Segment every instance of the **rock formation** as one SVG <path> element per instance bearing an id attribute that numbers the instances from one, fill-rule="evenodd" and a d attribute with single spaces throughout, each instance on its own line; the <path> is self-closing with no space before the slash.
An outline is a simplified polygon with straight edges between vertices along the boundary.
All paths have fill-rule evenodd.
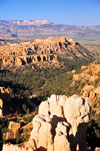
<path id="1" fill-rule="evenodd" d="M 16 123 L 12 121 L 10 121 L 8 128 L 9 131 L 8 132 L 3 134 L 3 138 L 4 140 L 8 140 L 11 139 L 9 140 L 14 139 L 17 137 L 17 133 L 21 126 L 20 123 Z"/>
<path id="2" fill-rule="evenodd" d="M 21 148 L 16 150 L 20 151 L 18 150 L 31 151 L 67 151 L 74 151 L 76 150 L 85 151 L 87 150 L 86 141 L 86 137 L 87 125 L 89 121 L 89 115 L 91 107 L 90 108 L 90 103 L 89 98 L 85 98 L 85 99 L 76 95 L 71 96 L 73 97 L 61 96 L 51 95 L 51 96 L 48 100 L 41 103 L 39 107 L 39 114 L 34 117 L 33 120 L 33 129 L 31 133 L 31 137 L 27 143 L 25 148 L 21 149 Z M 8 144 L 3 146 L 3 151 L 6 151 L 7 146 Z M 15 151 L 14 147 L 13 146 L 13 151 Z M 11 151 L 11 150 L 10 146 L 9 146 L 10 150 Z"/>
<path id="3" fill-rule="evenodd" d="M 10 95 L 9 89 L 4 87 L 0 87 L 0 117 L 4 116 L 3 115 L 3 104 L 6 103 L 10 103 L 11 98 Z"/>
<path id="4" fill-rule="evenodd" d="M 8 128 L 10 130 L 14 132 L 18 131 L 20 127 L 20 123 L 16 123 L 12 121 L 10 121 Z"/>
<path id="5" fill-rule="evenodd" d="M 90 107 L 90 103 L 88 98 L 84 99 L 75 95 L 71 96 L 73 97 L 68 98 L 65 96 L 59 96 L 53 95 L 46 101 L 41 103 L 40 107 L 39 108 L 39 114 L 38 116 L 37 114 L 37 123 L 39 118 L 41 119 L 42 118 L 46 122 L 45 118 L 41 117 L 41 116 L 42 115 L 46 115 L 44 116 L 48 117 L 48 115 L 51 120 L 52 129 L 51 133 L 53 134 L 53 139 L 54 149 L 55 151 L 59 149 L 59 151 L 62 149 L 58 148 L 60 147 L 64 149 L 64 146 L 69 147 L 65 149 L 71 150 L 75 150 L 77 145 L 77 150 L 79 146 L 80 151 L 84 150 L 85 151 L 86 149 L 86 136 L 87 124 L 89 120 Z M 58 139 L 59 143 L 60 146 L 56 145 Z M 62 139 L 66 140 L 64 145 L 63 143 Z M 40 121 L 40 127 L 42 130 L 42 125 Z M 36 120 L 33 119 L 33 124 L 34 126 L 34 124 Z M 32 134 L 34 133 L 31 133 L 31 139 L 33 135 Z M 37 131 L 40 132 L 40 129 Z M 34 131 L 34 127 L 33 127 L 33 131 Z M 50 124 L 50 119 L 49 122 Z M 45 149 L 45 146 L 44 147 Z"/>
<path id="6" fill-rule="evenodd" d="M 17 146 L 19 145 L 8 144 L 4 144 L 3 146 L 3 150 L 6 151 L 26 151 L 26 149 L 19 147 Z"/>
<path id="7" fill-rule="evenodd" d="M 66 59 L 74 60 L 78 58 L 90 59 L 92 59 L 91 53 L 78 43 L 69 38 L 65 37 L 47 37 L 49 38 L 44 38 L 34 39 L 33 41 L 20 43 L 21 44 L 14 44 L 2 46 L 0 46 L 0 58 L 3 66 L 21 66 L 30 63 L 43 65 L 41 64 L 47 64 L 47 66 L 55 66 L 59 67 L 60 62 L 57 59 L 57 55 L 61 54 L 64 55 L 66 54 Z"/>
<path id="8" fill-rule="evenodd" d="M 89 98 L 91 102 L 91 105 L 94 109 L 93 105 L 96 106 L 95 111 L 99 113 L 100 111 L 99 112 L 99 107 L 98 105 L 100 101 L 100 63 L 99 61 L 95 61 L 91 63 L 87 66 L 82 66 L 81 68 L 83 71 L 82 72 L 78 74 L 74 74 L 73 77 L 73 81 L 71 85 L 71 86 L 75 87 L 73 86 L 77 83 L 75 82 L 79 82 L 79 86 L 82 85 L 83 82 L 83 86 L 81 87 L 81 91 L 80 95 L 82 95 L 85 99 L 85 97 L 89 97 Z"/>
<path id="9" fill-rule="evenodd" d="M 0 87 L 0 97 L 3 101 L 10 102 L 11 99 L 9 89 L 4 87 Z"/>

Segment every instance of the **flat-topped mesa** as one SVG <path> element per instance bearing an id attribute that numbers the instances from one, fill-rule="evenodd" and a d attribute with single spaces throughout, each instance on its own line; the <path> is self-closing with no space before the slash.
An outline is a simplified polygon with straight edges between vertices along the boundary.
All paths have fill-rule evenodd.
<path id="1" fill-rule="evenodd" d="M 50 24 L 52 23 L 48 20 L 25 20 L 19 21 L 21 20 L 13 21 L 14 20 L 10 21 L 12 20 L 2 21 L 0 19 L 0 24 L 5 25 L 39 25 Z"/>

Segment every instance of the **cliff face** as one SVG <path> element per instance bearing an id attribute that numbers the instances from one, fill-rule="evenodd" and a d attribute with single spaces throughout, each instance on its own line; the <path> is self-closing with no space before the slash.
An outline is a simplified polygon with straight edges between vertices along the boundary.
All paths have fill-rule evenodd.
<path id="1" fill-rule="evenodd" d="M 20 66 L 31 63 L 35 64 L 42 67 L 45 67 L 46 65 L 50 67 L 52 66 L 59 67 L 63 66 L 63 61 L 62 63 L 58 61 L 58 55 L 62 55 L 62 58 L 64 58 L 68 60 L 74 60 L 81 59 L 92 60 L 94 55 L 87 49 L 83 46 L 69 38 L 65 37 L 51 37 L 47 38 L 42 38 L 36 39 L 32 41 L 28 42 L 24 42 L 19 44 L 14 44 L 10 45 L 0 46 L 0 58 L 3 66 Z"/>
<path id="2" fill-rule="evenodd" d="M 78 150 L 85 151 L 87 150 L 86 143 L 86 135 L 87 125 L 89 121 L 89 115 L 91 107 L 90 106 L 90 102 L 88 98 L 83 98 L 76 95 L 71 96 L 73 97 L 61 96 L 51 95 L 51 96 L 48 100 L 41 103 L 39 107 L 39 114 L 34 117 L 33 120 L 33 129 L 31 133 L 31 137 L 27 143 L 25 148 L 20 148 L 17 146 L 7 144 L 3 145 L 3 147 L 2 151 L 11 151 L 13 148 L 13 151 L 17 150 L 18 151 L 30 151 L 28 150 L 37 151 L 63 151 L 69 150 L 67 151 L 73 151 Z"/>

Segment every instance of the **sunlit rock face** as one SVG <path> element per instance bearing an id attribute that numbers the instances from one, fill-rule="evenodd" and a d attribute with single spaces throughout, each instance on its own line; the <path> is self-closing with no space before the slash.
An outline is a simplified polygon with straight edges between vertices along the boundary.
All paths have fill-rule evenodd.
<path id="1" fill-rule="evenodd" d="M 94 53 L 92 56 L 92 53 L 85 49 L 84 46 L 83 46 L 77 42 L 73 41 L 71 38 L 65 37 L 44 37 L 46 38 L 41 38 L 35 39 L 31 41 L 27 42 L 22 42 L 18 44 L 18 43 L 11 44 L 0 46 L 0 59 L 2 68 L 8 67 L 6 68 L 12 67 L 14 66 L 15 68 L 24 66 L 26 64 L 33 63 L 40 67 L 41 69 L 41 67 L 45 68 L 49 66 L 50 67 L 63 67 L 64 65 L 63 59 L 65 58 L 66 59 L 76 61 L 77 59 L 81 59 L 83 58 L 87 60 L 89 60 L 93 59 Z M 59 55 L 62 55 L 60 56 L 62 59 L 59 58 Z M 61 56 L 65 55 L 64 56 L 64 57 Z"/>
<path id="2" fill-rule="evenodd" d="M 70 97 L 68 97 L 64 95 L 51 95 L 51 97 L 47 99 L 47 101 L 42 102 L 39 107 L 39 114 L 36 115 L 33 119 L 33 129 L 31 133 L 31 136 L 24 149 L 22 150 L 29 151 L 31 150 L 34 151 L 76 151 L 74 150 L 86 151 L 87 150 L 86 141 L 86 137 L 87 125 L 89 121 L 89 116 L 91 107 L 89 98 L 85 98 L 85 99 L 76 95 L 74 95 Z M 3 146 L 3 151 L 7 151 L 6 150 L 7 145 Z M 21 147 L 20 150 L 22 151 Z"/>
<path id="3" fill-rule="evenodd" d="M 35 117 L 33 120 L 33 129 L 31 133 L 31 139 L 34 139 L 38 148 L 42 147 L 41 146 L 45 149 L 54 151 L 69 150 L 73 151 L 77 149 L 78 150 L 79 149 L 82 151 L 83 151 L 87 150 L 86 143 L 86 137 L 87 125 L 89 121 L 89 115 L 91 107 L 90 106 L 90 100 L 87 98 L 85 98 L 85 99 L 76 95 L 69 97 L 63 95 L 57 96 L 59 95 L 51 95 L 51 96 L 48 100 L 41 103 L 39 107 L 39 114 L 35 116 Z"/>

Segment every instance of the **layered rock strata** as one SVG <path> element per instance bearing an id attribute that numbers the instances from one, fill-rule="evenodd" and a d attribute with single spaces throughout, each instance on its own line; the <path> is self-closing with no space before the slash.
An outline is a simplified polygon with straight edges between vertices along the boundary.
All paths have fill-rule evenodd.
<path id="1" fill-rule="evenodd" d="M 21 44 L 15 44 L 0 46 L 0 60 L 3 68 L 4 66 L 9 67 L 14 66 L 19 67 L 30 63 L 38 65 L 39 64 L 43 66 L 43 67 L 45 66 L 41 64 L 46 64 L 49 66 L 62 66 L 62 65 L 59 60 L 59 55 L 64 55 L 65 59 L 72 60 L 83 58 L 87 60 L 89 60 L 93 59 L 93 54 L 90 52 L 83 46 L 69 38 L 65 37 L 47 37 L 49 38 L 44 38 L 34 39 L 33 41 L 20 43 Z"/>

